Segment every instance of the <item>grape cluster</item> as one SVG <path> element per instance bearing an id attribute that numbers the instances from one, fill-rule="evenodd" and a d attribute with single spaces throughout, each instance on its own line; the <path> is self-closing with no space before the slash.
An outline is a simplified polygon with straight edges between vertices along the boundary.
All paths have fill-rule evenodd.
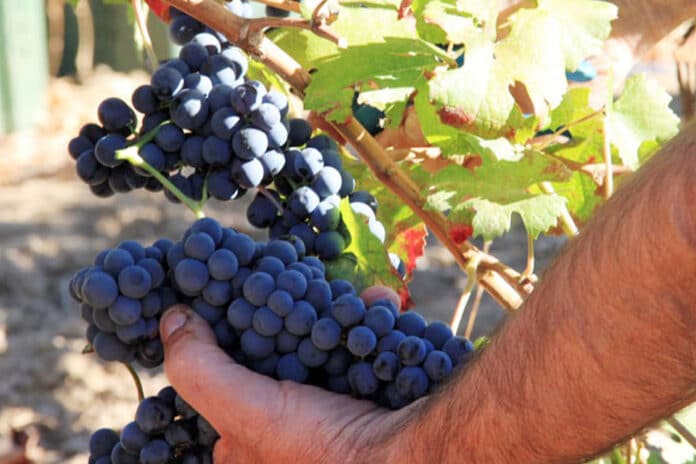
<path id="1" fill-rule="evenodd" d="M 167 281 L 168 267 L 165 257 L 173 242 L 163 239 L 146 248 L 133 241 L 124 241 L 115 248 L 105 250 L 98 254 L 92 266 L 80 269 L 71 280 L 69 287 L 70 293 L 81 305 L 82 318 L 88 322 L 87 337 L 93 348 L 102 359 L 109 361 L 131 362 L 135 360 L 144 367 L 155 367 L 163 361 L 163 348 L 158 336 L 159 318 L 164 309 L 177 302 L 177 296 Z"/>
<path id="2" fill-rule="evenodd" d="M 140 402 L 135 414 L 135 420 L 127 424 L 119 433 L 110 429 L 99 429 L 92 434 L 89 445 L 90 454 L 89 463 L 94 464 L 212 464 L 212 451 L 219 436 L 211 425 L 180 397 L 172 387 L 168 386 L 159 391 L 157 395 L 146 398 Z"/>
<path id="3" fill-rule="evenodd" d="M 89 324 L 88 337 L 98 355 L 108 361 L 136 361 L 149 368 L 162 362 L 162 348 L 157 329 L 162 310 L 176 303 L 187 304 L 211 325 L 220 346 L 237 361 L 260 373 L 279 379 L 319 385 L 332 391 L 370 398 L 383 405 L 394 408 L 400 407 L 424 395 L 471 355 L 473 348 L 469 340 L 454 336 L 448 326 L 441 322 L 428 323 L 416 312 L 399 313 L 389 300 L 380 300 L 367 308 L 350 283 L 341 279 L 327 280 L 322 260 L 305 254 L 304 242 L 291 235 L 262 243 L 208 218 L 197 220 L 178 243 L 162 239 L 146 249 L 133 242 L 124 242 L 117 247 L 100 253 L 93 266 L 79 271 L 70 282 L 70 291 L 82 305 L 82 315 Z"/>

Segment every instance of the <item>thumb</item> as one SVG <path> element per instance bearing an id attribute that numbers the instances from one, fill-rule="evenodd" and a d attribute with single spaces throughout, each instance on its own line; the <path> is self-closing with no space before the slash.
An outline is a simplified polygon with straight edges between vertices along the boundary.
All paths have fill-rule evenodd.
<path id="1" fill-rule="evenodd" d="M 167 310 L 160 322 L 160 331 L 164 349 L 164 367 L 166 375 L 176 391 L 218 431 L 239 429 L 243 425 L 244 421 L 259 415 L 268 405 L 264 403 L 263 399 L 279 396 L 278 386 L 272 379 L 259 375 L 236 363 L 217 344 L 216 337 L 207 322 L 186 306 L 176 305 Z"/>

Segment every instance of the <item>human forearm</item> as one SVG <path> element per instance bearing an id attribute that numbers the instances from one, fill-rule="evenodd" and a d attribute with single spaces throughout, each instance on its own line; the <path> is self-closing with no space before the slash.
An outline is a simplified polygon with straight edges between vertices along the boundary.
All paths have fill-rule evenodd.
<path id="1" fill-rule="evenodd" d="M 694 399 L 696 372 L 696 346 L 693 342 L 696 326 L 696 208 L 693 204 L 696 193 L 696 127 L 692 125 L 622 188 L 557 261 L 518 314 L 507 323 L 478 360 L 440 392 L 412 412 L 401 433 L 394 435 L 394 449 L 407 451 L 411 462 L 525 462 L 543 463 L 579 461 L 606 448 Z"/>

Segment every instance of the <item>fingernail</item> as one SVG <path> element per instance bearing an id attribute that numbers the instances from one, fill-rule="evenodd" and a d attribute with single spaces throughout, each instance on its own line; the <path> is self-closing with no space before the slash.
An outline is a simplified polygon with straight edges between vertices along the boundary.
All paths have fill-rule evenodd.
<path id="1" fill-rule="evenodd" d="M 181 310 L 177 309 L 173 309 L 165 314 L 163 318 L 162 324 L 161 336 L 165 342 L 173 333 L 185 325 L 187 318 L 186 314 Z"/>

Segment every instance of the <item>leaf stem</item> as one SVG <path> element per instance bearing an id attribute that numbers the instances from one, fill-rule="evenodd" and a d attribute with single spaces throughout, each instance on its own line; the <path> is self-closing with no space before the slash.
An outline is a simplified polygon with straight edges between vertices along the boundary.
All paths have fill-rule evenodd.
<path id="1" fill-rule="evenodd" d="M 466 329 L 464 335 L 466 338 L 470 339 L 474 329 L 482 299 L 484 293 L 484 289 L 480 284 L 476 289 L 476 293 L 474 299 L 469 315 Z M 485 241 L 483 247 L 483 253 L 489 253 L 492 241 Z"/>
<path id="2" fill-rule="evenodd" d="M 527 250 L 527 263 L 525 269 L 522 273 L 522 278 L 526 279 L 534 273 L 535 263 L 534 243 L 534 239 L 531 234 L 527 230 L 527 243 L 528 247 Z"/>
<path id="3" fill-rule="evenodd" d="M 145 64 L 151 72 L 158 63 L 157 57 L 153 47 L 152 42 L 147 25 L 146 18 L 142 5 L 142 0 L 132 0 L 132 5 L 134 12 L 136 22 L 142 38 L 144 48 L 148 58 L 149 63 Z"/>
<path id="4" fill-rule="evenodd" d="M 477 269 L 479 262 L 478 257 L 475 257 L 469 261 L 466 269 L 467 277 L 467 283 L 463 292 L 460 298 L 456 309 L 450 324 L 452 331 L 456 334 L 463 318 L 464 312 L 473 290 L 477 282 Z"/>
<path id="5" fill-rule="evenodd" d="M 259 17 L 261 18 L 248 19 L 246 27 L 250 35 L 268 28 L 291 28 L 302 29 L 311 31 L 317 35 L 334 43 L 340 48 L 347 48 L 347 41 L 333 31 L 323 23 L 301 18 Z"/>
<path id="6" fill-rule="evenodd" d="M 135 384 L 137 390 L 138 400 L 139 402 L 143 401 L 144 397 L 144 392 L 141 380 L 138 374 L 130 363 L 122 363 L 126 368 L 131 376 Z"/>
<path id="7" fill-rule="evenodd" d="M 157 170 L 148 163 L 139 155 L 138 150 L 140 143 L 139 143 L 118 151 L 115 158 L 127 161 L 134 166 L 144 170 L 154 177 L 168 190 L 178 199 L 188 207 L 194 214 L 197 219 L 206 217 L 202 209 L 202 205 L 196 202 L 182 192 L 170 181 Z"/>
<path id="8" fill-rule="evenodd" d="M 551 134 L 543 136 L 543 142 L 538 145 L 535 145 L 535 148 L 543 149 L 551 145 L 556 138 L 557 137 L 576 125 L 586 122 L 599 116 L 604 114 L 605 108 L 603 107 L 597 110 L 574 121 L 572 121 L 560 127 Z"/>
<path id="9" fill-rule="evenodd" d="M 567 207 L 565 204 L 560 215 L 561 225 L 565 234 L 570 237 L 578 236 L 579 230 L 572 217 Z M 547 181 L 540 183 L 542 191 L 548 194 L 556 194 L 556 193 L 551 183 Z"/>
<path id="10" fill-rule="evenodd" d="M 675 416 L 672 416 L 668 418 L 667 417 L 666 422 L 674 428 L 696 451 L 696 436 L 678 420 Z"/>
<path id="11" fill-rule="evenodd" d="M 258 186 L 257 191 L 263 195 L 273 204 L 277 211 L 281 214 L 283 214 L 284 210 L 282 206 L 274 196 L 269 192 L 267 188 L 263 187 L 259 187 Z"/>

